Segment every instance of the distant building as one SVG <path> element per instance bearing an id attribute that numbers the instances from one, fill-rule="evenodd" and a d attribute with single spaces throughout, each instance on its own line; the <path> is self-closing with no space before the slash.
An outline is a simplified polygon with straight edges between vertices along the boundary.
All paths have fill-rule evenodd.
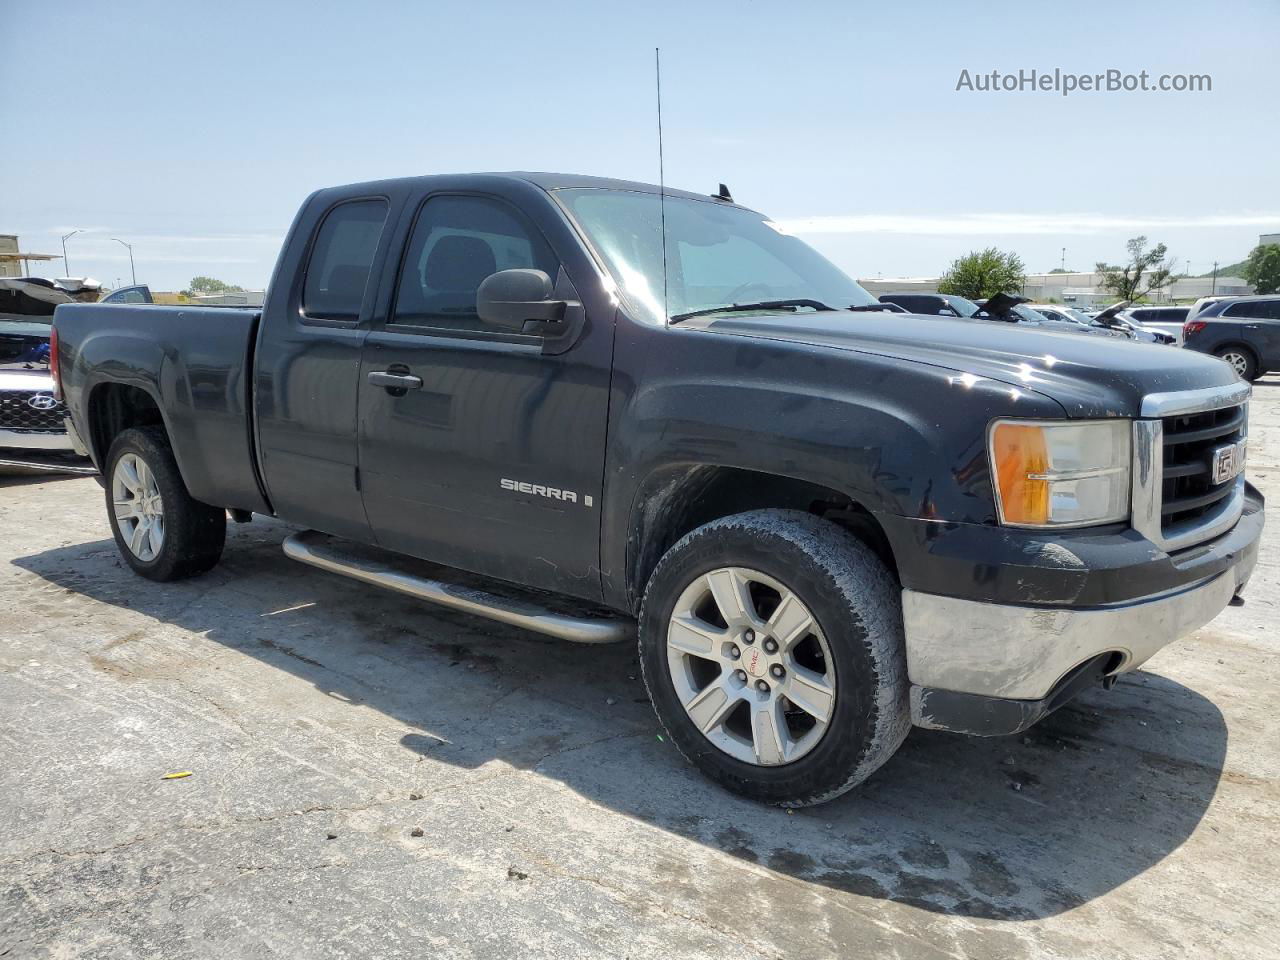
<path id="1" fill-rule="evenodd" d="M 31 261 L 49 261 L 62 259 L 55 255 L 20 251 L 18 235 L 0 234 L 0 277 L 23 277 L 31 275 Z"/>
<path id="2" fill-rule="evenodd" d="M 1052 273 L 1028 274 L 1020 293 L 1035 302 L 1055 302 L 1088 307 L 1115 302 L 1117 296 L 1102 287 L 1102 275 L 1096 272 L 1059 272 Z M 1156 303 L 1174 300 L 1188 301 L 1215 294 L 1230 296 L 1252 294 L 1254 289 L 1241 278 L 1232 276 L 1219 276 L 1216 281 L 1211 277 L 1181 279 L 1148 298 Z M 935 293 L 941 278 L 918 278 L 860 278 L 859 283 L 875 295 L 893 291 Z"/>
<path id="3" fill-rule="evenodd" d="M 1259 241 L 1259 245 L 1280 245 L 1280 233 L 1260 234 Z"/>
<path id="4" fill-rule="evenodd" d="M 23 275 L 21 261 L 14 259 L 0 258 L 0 277 L 18 277 Z M 7 254 L 16 255 L 19 251 L 18 237 L 13 235 L 0 234 L 0 254 Z"/>
<path id="5" fill-rule="evenodd" d="M 939 278 L 876 278 L 859 279 L 858 283 L 871 293 L 877 295 L 884 293 L 895 292 L 936 293 Z"/>
<path id="6" fill-rule="evenodd" d="M 191 302 L 197 305 L 238 306 L 245 306 L 258 307 L 264 304 L 264 291 L 235 291 L 214 294 L 196 295 L 191 298 Z"/>

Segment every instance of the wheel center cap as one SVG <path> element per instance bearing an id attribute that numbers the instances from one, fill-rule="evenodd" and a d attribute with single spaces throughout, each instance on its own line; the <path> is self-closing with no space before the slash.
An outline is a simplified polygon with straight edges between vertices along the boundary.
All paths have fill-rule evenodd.
<path id="1" fill-rule="evenodd" d="M 758 678 L 764 676 L 767 671 L 766 659 L 759 647 L 753 646 L 744 652 L 742 659 L 743 668 L 750 675 Z"/>

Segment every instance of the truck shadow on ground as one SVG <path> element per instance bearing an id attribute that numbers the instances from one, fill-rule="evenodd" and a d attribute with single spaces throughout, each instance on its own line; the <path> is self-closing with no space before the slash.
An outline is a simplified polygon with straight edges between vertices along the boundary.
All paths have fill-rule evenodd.
<path id="1" fill-rule="evenodd" d="M 233 530 L 221 565 L 203 578 L 178 584 L 155 584 L 132 575 L 108 540 L 54 549 L 14 561 L 51 584 L 185 629 L 259 660 L 262 669 L 288 671 L 335 699 L 382 712 L 416 731 L 399 737 L 400 747 L 460 768 L 474 769 L 496 760 L 560 781 L 582 796 L 618 812 L 787 876 L 857 896 L 895 901 L 942 913 L 990 919 L 1025 920 L 1051 916 L 1091 901 L 1155 866 L 1189 837 L 1204 814 L 1222 774 L 1228 732 L 1220 710 L 1193 690 L 1153 673 L 1140 672 L 1123 679 L 1112 692 L 1092 691 L 1022 736 L 987 740 L 915 730 L 897 756 L 862 787 L 832 803 L 792 814 L 741 800 L 704 781 L 664 739 L 648 705 L 632 647 L 578 647 L 433 607 L 289 562 L 279 549 L 288 527 L 265 519 Z"/>

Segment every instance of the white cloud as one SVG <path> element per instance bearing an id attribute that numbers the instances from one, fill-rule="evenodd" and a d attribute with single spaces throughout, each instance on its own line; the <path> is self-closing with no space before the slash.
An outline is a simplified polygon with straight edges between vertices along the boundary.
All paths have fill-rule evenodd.
<path id="1" fill-rule="evenodd" d="M 804 217 L 778 220 L 779 225 L 789 232 L 808 234 L 878 234 L 957 235 L 1044 235 L 1089 234 L 1181 227 L 1206 228 L 1280 227 L 1280 213 L 1185 216 L 1113 216 L 1098 214 L 1062 214 L 973 213 L 942 216 L 882 214 Z"/>

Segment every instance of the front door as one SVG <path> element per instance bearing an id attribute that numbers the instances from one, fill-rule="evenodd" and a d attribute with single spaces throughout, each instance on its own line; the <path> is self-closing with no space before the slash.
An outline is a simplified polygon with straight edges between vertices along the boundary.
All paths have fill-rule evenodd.
<path id="1" fill-rule="evenodd" d="M 364 341 L 359 384 L 359 458 L 363 504 L 380 546 L 494 577 L 592 599 L 600 597 L 598 566 L 600 504 L 613 328 L 612 317 L 586 317 L 579 337 L 566 351 L 549 353 L 540 337 L 515 334 L 486 325 L 476 314 L 476 290 L 483 279 L 501 269 L 536 267 L 557 280 L 557 298 L 577 299 L 560 258 L 532 219 L 508 201 L 488 195 L 440 194 L 426 198 L 410 231 L 390 310 Z"/>

